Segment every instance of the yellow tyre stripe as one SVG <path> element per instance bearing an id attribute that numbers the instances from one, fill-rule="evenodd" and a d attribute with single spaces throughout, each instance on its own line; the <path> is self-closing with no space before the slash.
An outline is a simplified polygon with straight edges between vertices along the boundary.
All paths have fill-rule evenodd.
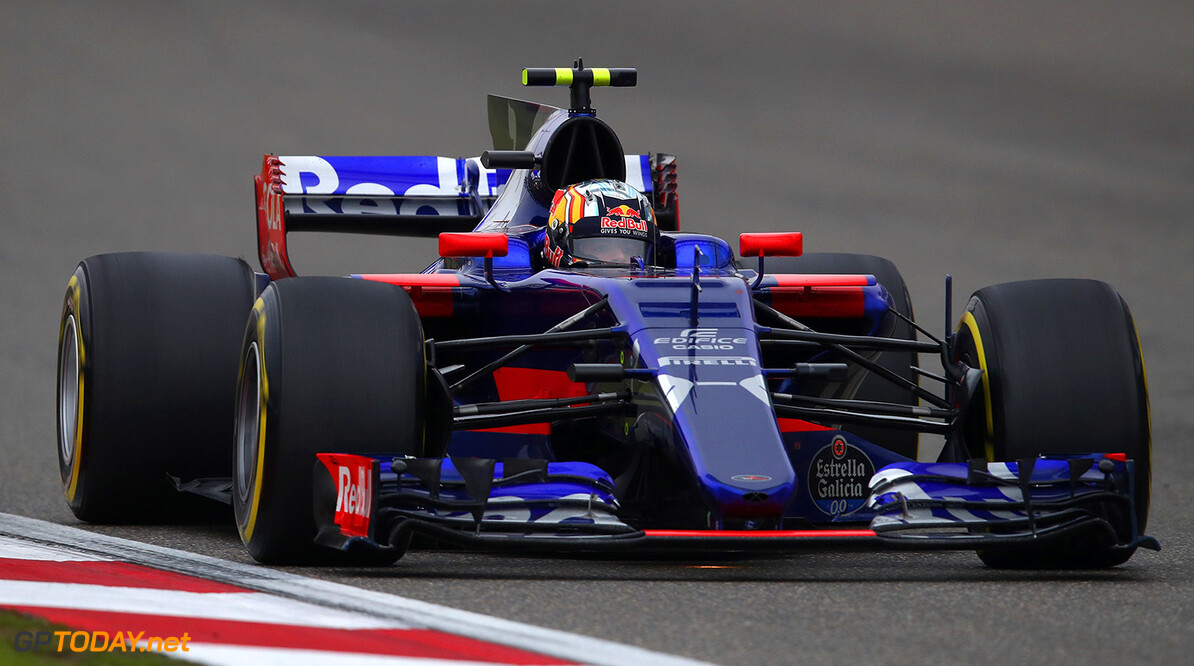
<path id="1" fill-rule="evenodd" d="M 79 319 L 80 297 L 80 289 L 77 275 L 73 275 L 69 282 L 68 287 L 71 293 L 71 297 L 76 320 L 74 328 L 76 349 L 78 350 L 78 390 L 75 438 L 71 466 L 70 482 L 64 492 L 68 501 L 73 503 L 77 494 L 82 455 L 82 443 L 84 404 L 84 375 L 85 355 L 81 332 L 82 323 Z"/>
<path id="2" fill-rule="evenodd" d="M 984 347 L 977 322 L 972 313 L 968 311 L 963 314 L 962 325 L 970 330 L 978 357 L 979 367 L 983 371 L 982 382 L 984 397 L 984 406 L 986 421 L 986 428 L 985 453 L 988 461 L 994 461 L 993 439 L 994 435 L 992 398 L 990 384 L 990 372 L 986 361 Z"/>
<path id="3" fill-rule="evenodd" d="M 78 482 L 81 465 L 82 427 L 83 415 L 84 385 L 82 371 L 79 375 L 78 400 L 78 415 L 76 429 L 76 438 L 72 465 L 70 482 L 66 492 L 68 501 L 73 502 L 78 489 Z"/>
<path id="4" fill-rule="evenodd" d="M 248 520 L 242 532 L 243 541 L 247 543 L 252 537 L 254 530 L 260 503 L 265 453 L 267 406 L 268 384 L 265 362 L 264 340 L 265 336 L 265 325 L 264 302 L 259 297 L 252 308 L 257 315 L 258 370 L 260 374 L 261 386 L 258 447 L 254 478 L 254 487 Z"/>

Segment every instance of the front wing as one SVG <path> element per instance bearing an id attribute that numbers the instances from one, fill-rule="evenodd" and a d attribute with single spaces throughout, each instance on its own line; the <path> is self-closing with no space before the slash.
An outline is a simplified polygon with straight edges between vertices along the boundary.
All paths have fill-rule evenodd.
<path id="1" fill-rule="evenodd" d="M 415 532 L 449 543 L 492 549 L 566 552 L 637 551 L 718 551 L 921 550 L 1036 549 L 1073 537 L 1093 538 L 1112 549 L 1160 548 L 1155 539 L 1139 534 L 1131 484 L 1133 462 L 1118 454 L 1044 457 L 1009 463 L 897 463 L 880 469 L 870 480 L 870 496 L 864 508 L 827 529 L 738 531 L 638 529 L 620 520 L 613 480 L 598 467 L 581 462 L 553 463 L 542 460 L 443 459 L 320 453 L 314 471 L 314 512 L 318 528 L 317 543 L 343 550 L 382 550 L 400 553 Z"/>

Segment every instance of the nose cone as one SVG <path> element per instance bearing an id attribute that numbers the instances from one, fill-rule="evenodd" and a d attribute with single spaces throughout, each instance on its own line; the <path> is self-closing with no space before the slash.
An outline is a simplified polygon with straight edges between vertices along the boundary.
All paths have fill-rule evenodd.
<path id="1" fill-rule="evenodd" d="M 779 528 L 787 506 L 797 489 L 794 476 L 774 478 L 761 474 L 744 474 L 722 479 L 709 476 L 704 481 L 703 488 L 722 526 L 727 529 L 758 528 Z"/>
<path id="2" fill-rule="evenodd" d="M 778 523 L 796 490 L 797 480 L 783 445 L 764 380 L 756 366 L 718 366 L 717 379 L 697 379 L 670 373 L 658 376 L 661 391 L 674 412 L 689 460 L 711 512 L 725 522 L 764 521 Z"/>

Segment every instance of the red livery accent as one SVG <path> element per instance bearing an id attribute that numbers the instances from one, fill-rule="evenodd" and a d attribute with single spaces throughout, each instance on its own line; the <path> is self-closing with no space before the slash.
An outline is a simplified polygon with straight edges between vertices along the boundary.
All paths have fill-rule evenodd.
<path id="1" fill-rule="evenodd" d="M 820 425 L 799 419 L 781 417 L 777 419 L 780 431 L 784 433 L 819 431 L 830 431 L 836 429 L 829 427 Z"/>
<path id="2" fill-rule="evenodd" d="M 1120 462 L 1127 462 L 1128 458 L 1127 453 L 1108 453 L 1104 455 L 1104 458 L 1114 460 Z"/>
<path id="3" fill-rule="evenodd" d="M 454 312 L 453 293 L 452 288 L 411 286 L 407 288 L 418 314 L 422 317 L 451 317 Z"/>
<path id="4" fill-rule="evenodd" d="M 837 538 L 850 537 L 857 538 L 876 537 L 877 533 L 872 530 L 776 530 L 770 531 L 728 530 L 724 531 L 708 530 L 644 530 L 644 534 L 649 537 L 676 537 L 717 538 L 731 537 L 736 538 Z"/>
<path id="5" fill-rule="evenodd" d="M 348 454 L 320 453 L 316 456 L 332 476 L 337 492 L 334 520 L 343 535 L 350 536 L 369 537 L 369 526 L 372 513 L 374 496 L 379 470 L 375 459 L 367 457 Z"/>
<path id="6" fill-rule="evenodd" d="M 779 233 L 744 233 L 740 235 L 740 255 L 744 257 L 771 256 L 800 256 L 803 252 L 803 243 L 802 232 L 781 232 Z"/>
<path id="7" fill-rule="evenodd" d="M 363 279 L 402 286 L 410 295 L 420 317 L 451 317 L 454 313 L 454 301 L 453 288 L 461 285 L 459 274 L 432 274 L 362 274 L 358 276 Z"/>
<path id="8" fill-rule="evenodd" d="M 865 298 L 861 287 L 875 284 L 874 276 L 849 274 L 777 274 L 768 276 L 776 284 L 765 288 L 771 299 L 771 306 L 783 313 L 794 318 L 811 317 L 855 318 L 863 316 L 865 308 Z"/>
<path id="9" fill-rule="evenodd" d="M 570 381 L 564 371 L 543 370 L 530 368 L 504 367 L 493 372 L 500 400 L 539 399 L 581 397 L 587 394 L 584 385 Z M 481 430 L 483 432 L 494 432 L 550 435 L 550 423 L 520 425 Z"/>
<path id="10" fill-rule="evenodd" d="M 408 288 L 417 286 L 421 287 L 430 286 L 453 287 L 462 285 L 458 273 L 428 273 L 426 274 L 360 274 L 359 278 L 392 284 Z"/>
<path id="11" fill-rule="evenodd" d="M 873 276 L 865 275 L 839 274 L 773 274 L 769 276 L 775 280 L 777 287 L 823 287 L 834 286 L 838 287 L 853 286 L 866 286 L 875 284 Z"/>
<path id="12" fill-rule="evenodd" d="M 862 289 L 858 287 L 848 287 L 829 286 L 825 287 L 775 287 L 768 290 L 772 307 L 789 316 L 796 318 L 832 317 L 837 318 L 857 318 L 865 315 L 865 298 Z"/>
<path id="13" fill-rule="evenodd" d="M 493 372 L 501 400 L 564 398 L 579 397 L 587 394 L 584 383 L 571 382 L 564 371 L 546 370 L 532 368 L 502 367 Z"/>

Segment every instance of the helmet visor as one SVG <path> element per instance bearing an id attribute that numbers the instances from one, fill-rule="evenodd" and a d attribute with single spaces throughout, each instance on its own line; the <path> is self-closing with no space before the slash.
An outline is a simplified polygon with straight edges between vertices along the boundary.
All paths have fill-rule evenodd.
<path id="1" fill-rule="evenodd" d="M 589 238 L 575 238 L 571 240 L 571 254 L 577 259 L 603 263 L 624 264 L 629 265 L 633 257 L 639 257 L 649 261 L 650 247 L 648 241 L 622 237 L 591 237 Z"/>

